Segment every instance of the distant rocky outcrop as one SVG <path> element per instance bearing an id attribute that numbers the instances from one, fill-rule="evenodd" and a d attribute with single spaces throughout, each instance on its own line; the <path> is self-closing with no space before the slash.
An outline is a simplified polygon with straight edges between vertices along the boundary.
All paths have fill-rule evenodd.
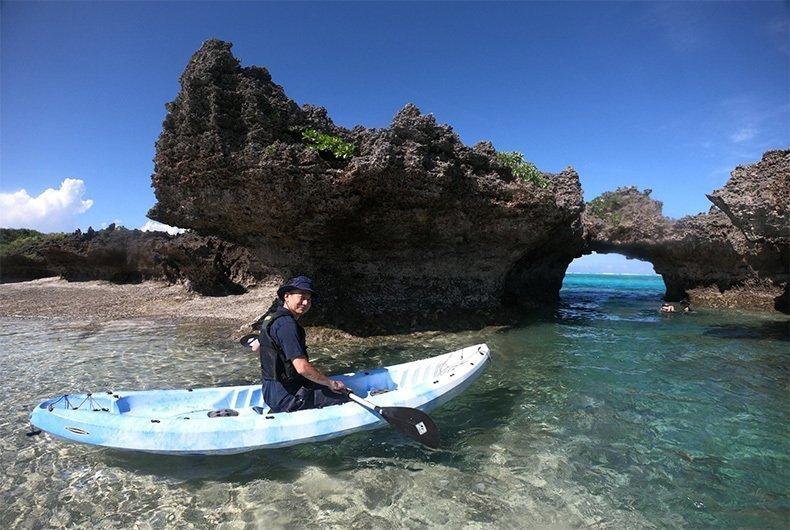
<path id="1" fill-rule="evenodd" d="M 239 294 L 257 281 L 254 275 L 265 276 L 265 269 L 257 268 L 253 258 L 246 248 L 212 237 L 206 237 L 188 233 L 174 236 L 161 232 L 144 232 L 111 226 L 99 231 L 76 232 L 71 234 L 42 234 L 28 230 L 0 229 L 2 237 L 0 248 L 0 278 L 3 282 L 28 280 L 51 276 L 59 276 L 71 281 L 104 280 L 119 283 L 132 283 L 154 279 L 183 284 L 192 291 L 207 295 Z"/>
<path id="2" fill-rule="evenodd" d="M 157 147 L 153 184 L 158 202 L 148 217 L 248 246 L 259 261 L 279 271 L 283 278 L 300 272 L 312 275 L 321 288 L 322 302 L 311 312 L 314 320 L 361 334 L 404 328 L 481 324 L 504 318 L 512 308 L 556 299 L 565 271 L 581 241 L 581 191 L 577 173 L 571 169 L 555 175 L 539 174 L 531 180 L 516 177 L 489 142 L 467 148 L 449 126 L 438 124 L 432 115 L 424 115 L 413 105 L 406 105 L 385 129 L 344 129 L 333 124 L 324 109 L 292 102 L 264 68 L 239 66 L 229 43 L 211 40 L 193 56 L 181 78 L 181 92 L 169 106 Z"/>
<path id="3" fill-rule="evenodd" d="M 613 192 L 608 192 L 588 203 L 584 216 L 586 246 L 584 252 L 615 252 L 634 258 L 650 261 L 657 272 L 663 276 L 667 289 L 666 299 L 675 301 L 691 296 L 698 304 L 733 307 L 772 307 L 788 313 L 787 297 L 790 236 L 788 209 L 790 202 L 790 150 L 768 151 L 757 164 L 735 168 L 727 185 L 707 196 L 714 204 L 709 213 L 673 220 L 663 216 L 661 203 L 650 198 L 650 190 L 640 192 L 634 188 L 621 188 Z"/>

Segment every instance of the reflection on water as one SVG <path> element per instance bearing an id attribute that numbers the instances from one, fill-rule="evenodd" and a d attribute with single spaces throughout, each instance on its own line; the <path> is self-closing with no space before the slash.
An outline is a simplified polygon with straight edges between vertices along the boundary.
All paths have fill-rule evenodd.
<path id="1" fill-rule="evenodd" d="M 716 325 L 712 326 L 704 332 L 705 335 L 714 336 L 722 338 L 741 339 L 752 339 L 761 340 L 768 339 L 790 341 L 790 321 L 770 321 L 769 322 L 730 324 Z"/>
<path id="2" fill-rule="evenodd" d="M 195 387 L 258 382 L 257 360 L 226 338 L 228 330 L 196 322 L 135 320 L 101 324 L 4 318 L 0 336 L 3 419 L 0 428 L 2 527 L 212 527 L 357 526 L 381 528 L 438 526 L 557 527 L 786 527 L 788 522 L 787 318 L 734 312 L 698 311 L 689 315 L 662 315 L 657 312 L 664 286 L 658 278 L 574 277 L 567 280 L 561 305 L 508 330 L 399 337 L 373 343 L 321 346 L 312 352 L 320 366 L 334 373 L 419 359 L 485 340 L 492 347 L 493 361 L 481 379 L 461 396 L 432 413 L 443 435 L 443 448 L 434 452 L 404 439 L 390 429 L 355 434 L 335 441 L 231 456 L 187 458 L 125 453 L 24 435 L 29 411 L 40 400 L 60 393 L 87 390 Z"/>

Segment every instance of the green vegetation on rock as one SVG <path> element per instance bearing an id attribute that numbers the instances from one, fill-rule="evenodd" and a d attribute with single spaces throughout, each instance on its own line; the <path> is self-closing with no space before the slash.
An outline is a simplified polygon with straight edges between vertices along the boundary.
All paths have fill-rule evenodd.
<path id="1" fill-rule="evenodd" d="M 621 197 L 610 192 L 607 192 L 588 203 L 588 207 L 591 213 L 602 219 L 608 219 L 614 225 L 618 225 L 621 220 L 621 215 L 618 210 L 624 205 Z"/>
<path id="2" fill-rule="evenodd" d="M 302 133 L 302 137 L 308 146 L 320 152 L 327 153 L 338 159 L 349 159 L 356 154 L 356 145 L 345 141 L 339 137 L 323 133 L 313 129 L 307 129 Z"/>
<path id="3" fill-rule="evenodd" d="M 16 229 L 0 228 L 0 258 L 4 258 L 12 255 L 20 255 L 32 258 L 35 258 L 35 247 L 42 243 L 53 242 L 66 238 L 66 234 L 58 233 L 45 234 L 31 229 Z"/>
<path id="4" fill-rule="evenodd" d="M 276 156 L 278 152 L 277 146 L 273 144 L 269 144 L 264 150 L 264 153 L 266 157 L 272 158 Z"/>
<path id="5" fill-rule="evenodd" d="M 531 182 L 542 188 L 548 188 L 549 182 L 532 162 L 525 160 L 523 154 L 514 150 L 513 152 L 497 152 L 496 156 L 499 163 L 511 169 L 514 176 L 523 180 Z"/>

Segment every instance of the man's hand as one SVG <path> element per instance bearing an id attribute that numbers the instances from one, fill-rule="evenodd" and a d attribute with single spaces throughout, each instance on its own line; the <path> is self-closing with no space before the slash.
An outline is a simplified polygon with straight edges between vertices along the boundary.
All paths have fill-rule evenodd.
<path id="1" fill-rule="evenodd" d="M 308 379 L 314 382 L 327 387 L 331 390 L 337 392 L 343 392 L 347 387 L 343 382 L 332 380 L 325 376 L 318 370 L 304 357 L 300 357 L 293 360 L 293 365 L 299 374 Z"/>
<path id="2" fill-rule="evenodd" d="M 346 385 L 341 381 L 331 380 L 330 379 L 330 383 L 329 388 L 334 391 L 337 392 L 345 393 L 347 389 Z"/>

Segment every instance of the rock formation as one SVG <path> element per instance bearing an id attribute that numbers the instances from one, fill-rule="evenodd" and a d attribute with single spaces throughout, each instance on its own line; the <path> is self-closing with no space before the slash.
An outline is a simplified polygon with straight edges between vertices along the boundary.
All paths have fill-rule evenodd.
<path id="1" fill-rule="evenodd" d="M 105 280 L 117 283 L 133 283 L 153 279 L 185 284 L 187 288 L 202 294 L 216 296 L 243 292 L 257 281 L 256 277 L 265 277 L 266 270 L 256 264 L 246 248 L 223 241 L 215 237 L 205 237 L 187 233 L 174 237 L 162 232 L 144 232 L 111 226 L 104 230 L 58 234 L 44 236 L 31 231 L 18 231 L 3 229 L 2 262 L 0 277 L 4 282 L 26 280 L 51 276 L 60 276 L 70 281 L 93 280 Z"/>
<path id="2" fill-rule="evenodd" d="M 616 252 L 627 256 L 652 262 L 657 273 L 663 276 L 667 288 L 666 299 L 676 301 L 690 296 L 694 302 L 706 305 L 736 307 L 773 307 L 788 313 L 787 301 L 790 225 L 788 221 L 788 206 L 790 202 L 790 150 L 768 151 L 757 164 L 735 168 L 725 187 L 707 196 L 714 204 L 709 213 L 672 220 L 663 216 L 661 203 L 650 198 L 650 190 L 641 193 L 634 188 L 623 188 L 605 193 L 588 204 L 584 216 L 586 246 L 584 252 Z"/>
<path id="3" fill-rule="evenodd" d="M 693 302 L 710 305 L 788 308 L 788 205 L 790 201 L 790 151 L 770 151 L 755 165 L 736 168 L 726 186 L 708 196 L 714 204 L 709 213 L 673 220 L 663 216 L 661 203 L 634 188 L 620 188 L 584 205 L 577 173 L 572 168 L 550 175 L 497 151 L 488 141 L 467 148 L 452 130 L 410 104 L 398 112 L 387 129 L 336 127 L 324 108 L 294 103 L 263 67 L 241 67 L 227 42 L 210 40 L 194 54 L 181 77 L 181 91 L 169 105 L 159 138 L 152 181 L 158 201 L 148 216 L 192 231 L 179 237 L 118 229 L 49 237 L 8 245 L 2 232 L 2 280 L 25 279 L 57 274 L 69 279 L 101 279 L 124 282 L 158 278 L 183 283 L 202 294 L 219 295 L 240 292 L 259 281 L 281 281 L 298 273 L 312 276 L 321 290 L 321 301 L 308 316 L 311 321 L 361 335 L 398 330 L 465 328 L 513 321 L 524 308 L 557 300 L 566 268 L 574 258 L 591 252 L 614 252 L 651 262 L 666 282 L 668 301 L 690 296 Z"/>
<path id="4" fill-rule="evenodd" d="M 316 321 L 361 334 L 403 328 L 480 324 L 506 316 L 508 308 L 556 299 L 566 269 L 581 242 L 581 191 L 577 174 L 571 169 L 533 181 L 514 177 L 511 168 L 501 162 L 490 142 L 466 148 L 452 129 L 409 104 L 396 114 L 389 128 L 347 130 L 334 125 L 323 108 L 295 105 L 262 67 L 242 68 L 230 52 L 231 44 L 212 39 L 193 56 L 181 78 L 181 91 L 168 109 L 157 147 L 153 184 L 158 202 L 148 217 L 249 246 L 257 259 L 287 276 L 299 273 L 312 274 L 322 291 L 322 301 L 311 314 Z M 343 154 L 312 145 L 307 137 L 319 133 L 348 148 Z"/>

